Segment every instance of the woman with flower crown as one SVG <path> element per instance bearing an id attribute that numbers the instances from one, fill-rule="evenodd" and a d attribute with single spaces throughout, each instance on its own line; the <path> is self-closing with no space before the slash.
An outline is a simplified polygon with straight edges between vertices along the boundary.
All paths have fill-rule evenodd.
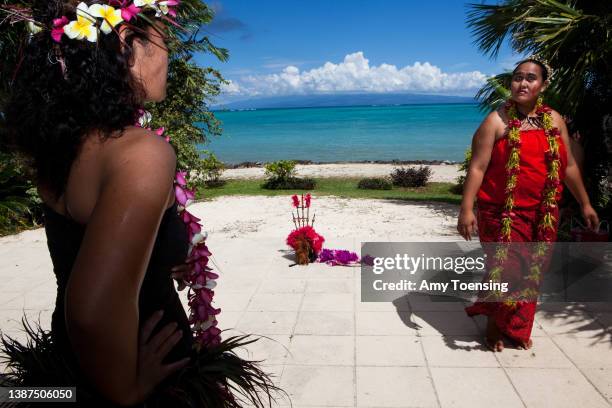
<path id="1" fill-rule="evenodd" d="M 549 242 L 555 242 L 558 224 L 558 204 L 564 183 L 580 204 L 583 216 L 590 228 L 597 228 L 599 218 L 591 205 L 579 171 L 569 146 L 567 127 L 560 114 L 543 104 L 542 93 L 548 85 L 552 71 L 548 65 L 537 57 L 531 57 L 518 63 L 511 76 L 511 98 L 504 106 L 488 115 L 475 133 L 472 144 L 472 158 L 467 174 L 457 228 L 460 235 L 469 241 L 476 227 L 487 256 L 487 280 L 509 283 L 511 289 L 506 293 L 480 293 L 477 303 L 465 309 L 470 316 L 482 314 L 487 316 L 486 343 L 492 351 L 503 351 L 505 337 L 520 348 L 529 349 L 532 344 L 530 337 L 536 308 L 538 284 L 550 261 Z M 477 216 L 472 210 L 477 200 Z"/>
<path id="2" fill-rule="evenodd" d="M 208 249 L 198 220 L 185 209 L 193 193 L 187 189 L 187 171 L 176 172 L 176 154 L 161 130 L 149 131 L 141 116 L 143 103 L 162 101 L 166 95 L 169 27 L 181 13 L 179 0 L 104 0 L 80 2 L 65 0 L 34 0 L 0 4 L 0 10 L 12 25 L 23 23 L 24 46 L 20 51 L 8 103 L 3 116 L 3 143 L 26 159 L 31 166 L 43 203 L 47 240 L 59 289 L 50 333 L 28 325 L 29 345 L 3 337 L 2 346 L 10 371 L 7 377 L 14 386 L 77 386 L 77 402 L 85 406 L 148 406 L 239 407 L 245 400 L 251 405 L 262 407 L 275 387 L 255 363 L 243 360 L 234 353 L 235 348 L 254 342 L 245 335 L 222 340 L 216 317 L 220 311 L 212 305 L 216 275 L 211 268 Z M 184 287 L 189 287 L 189 316 L 185 312 L 174 286 L 173 277 Z"/>

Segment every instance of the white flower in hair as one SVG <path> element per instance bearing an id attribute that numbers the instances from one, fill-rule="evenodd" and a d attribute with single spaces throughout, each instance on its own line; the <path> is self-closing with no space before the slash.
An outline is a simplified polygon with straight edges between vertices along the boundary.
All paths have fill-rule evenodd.
<path id="1" fill-rule="evenodd" d="M 133 4 L 137 7 L 141 7 L 150 6 L 156 8 L 156 6 L 158 2 L 158 0 L 134 0 L 134 2 Z"/>
<path id="2" fill-rule="evenodd" d="M 70 38 L 80 40 L 84 38 L 91 42 L 97 42 L 97 29 L 94 25 L 96 21 L 89 8 L 83 1 L 77 7 L 77 20 L 69 23 L 63 28 L 66 35 Z"/>
<path id="3" fill-rule="evenodd" d="M 124 21 L 122 17 L 121 10 L 108 5 L 95 4 L 89 7 L 89 11 L 93 16 L 103 18 L 104 20 L 100 28 L 105 34 L 109 34 L 115 26 Z"/>
<path id="4" fill-rule="evenodd" d="M 170 11 L 170 7 L 173 6 L 178 5 L 178 2 L 174 0 L 170 0 L 168 1 L 159 1 L 159 3 L 157 7 L 156 17 L 160 17 L 163 13 L 163 15 L 168 15 Z"/>
<path id="5" fill-rule="evenodd" d="M 42 31 L 42 27 L 31 21 L 28 21 L 27 26 L 28 30 L 30 33 L 30 34 L 34 35 Z"/>

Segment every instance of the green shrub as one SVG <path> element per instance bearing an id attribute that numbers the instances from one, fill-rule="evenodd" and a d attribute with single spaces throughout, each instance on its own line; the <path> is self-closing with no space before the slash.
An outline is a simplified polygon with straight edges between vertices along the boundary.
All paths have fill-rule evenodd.
<path id="1" fill-rule="evenodd" d="M 291 190 L 295 189 L 304 190 L 310 190 L 315 188 L 316 183 L 314 179 L 310 178 L 300 178 L 296 176 L 296 162 L 289 160 L 282 160 L 274 162 L 268 163 L 265 166 L 265 174 L 267 178 L 262 187 L 266 189 L 279 190 Z"/>
<path id="2" fill-rule="evenodd" d="M 279 160 L 281 161 L 270 162 L 265 165 L 265 175 L 268 180 L 286 181 L 290 179 L 295 178 L 296 174 L 296 162 L 288 160 Z"/>
<path id="3" fill-rule="evenodd" d="M 27 178 L 20 163 L 6 153 L 0 152 L 0 235 L 5 235 L 18 232 L 22 229 L 37 226 L 41 220 L 41 201 L 38 195 L 35 187 Z"/>
<path id="4" fill-rule="evenodd" d="M 221 179 L 222 174 L 225 169 L 224 163 L 217 159 L 217 157 L 212 152 L 207 152 L 207 157 L 202 160 L 202 171 L 201 176 L 203 180 L 204 185 L 211 188 L 220 187 L 224 185 L 226 181 Z"/>
<path id="5" fill-rule="evenodd" d="M 358 186 L 359 189 L 382 190 L 392 190 L 392 182 L 385 178 L 364 178 L 359 181 Z"/>
<path id="6" fill-rule="evenodd" d="M 418 168 L 414 168 L 410 167 L 406 168 L 403 167 L 395 168 L 391 175 L 393 185 L 400 187 L 424 187 L 427 183 L 431 175 L 431 169 L 427 166 L 421 166 Z"/>
<path id="7" fill-rule="evenodd" d="M 456 185 L 452 187 L 451 191 L 456 194 L 463 194 L 463 188 L 466 178 L 468 169 L 472 158 L 472 152 L 471 147 L 468 147 L 465 152 L 464 159 L 459 168 L 459 171 L 467 173 L 460 175 L 456 179 Z"/>
<path id="8" fill-rule="evenodd" d="M 316 186 L 316 181 L 311 178 L 304 178 L 292 177 L 283 180 L 279 179 L 269 179 L 261 186 L 266 189 L 277 190 L 292 190 L 296 189 L 301 190 L 313 190 Z"/>

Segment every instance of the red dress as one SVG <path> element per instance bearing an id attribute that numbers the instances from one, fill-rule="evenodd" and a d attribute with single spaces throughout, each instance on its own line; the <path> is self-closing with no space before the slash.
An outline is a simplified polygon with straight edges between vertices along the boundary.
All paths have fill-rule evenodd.
<path id="1" fill-rule="evenodd" d="M 520 171 L 517 177 L 517 184 L 514 190 L 514 215 L 511 227 L 511 242 L 538 242 L 538 224 L 542 217 L 542 196 L 548 171 L 545 153 L 549 146 L 544 129 L 533 129 L 520 132 L 521 141 L 520 154 Z M 479 238 L 482 243 L 497 242 L 500 235 L 502 214 L 506 195 L 505 188 L 507 179 L 505 167 L 511 150 L 505 137 L 495 142 L 488 167 L 485 173 L 481 187 L 477 195 L 477 219 Z M 526 343 L 530 337 L 537 303 L 535 299 L 525 302 L 520 302 L 515 306 L 509 306 L 500 302 L 487 302 L 480 300 L 465 309 L 469 316 L 483 314 L 493 318 L 501 332 L 516 341 Z M 525 254 L 519 250 L 510 248 L 500 281 L 524 285 L 525 269 Z M 567 151 L 562 139 L 558 137 L 560 162 L 559 179 L 564 180 L 567 163 Z M 485 246 L 487 257 L 487 270 L 492 268 L 495 254 L 493 246 Z M 551 213 L 555 218 L 555 230 L 552 241 L 556 240 L 556 231 L 558 224 L 558 207 Z M 557 190 L 557 202 L 560 198 L 563 186 L 560 184 Z M 543 261 L 542 270 L 547 268 L 550 258 Z M 486 275 L 484 281 L 489 281 L 490 277 Z"/>

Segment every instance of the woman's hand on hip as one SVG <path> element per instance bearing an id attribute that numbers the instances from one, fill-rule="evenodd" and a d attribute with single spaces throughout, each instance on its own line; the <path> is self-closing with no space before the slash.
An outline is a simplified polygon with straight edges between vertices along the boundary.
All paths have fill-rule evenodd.
<path id="1" fill-rule="evenodd" d="M 170 323 L 163 327 L 159 332 L 152 336 L 153 331 L 163 316 L 163 311 L 158 311 L 151 316 L 145 323 L 140 331 L 138 355 L 138 396 L 137 400 L 142 401 L 146 399 L 148 395 L 152 393 L 154 389 L 160 382 L 173 373 L 185 367 L 189 362 L 190 358 L 186 358 L 169 364 L 162 364 L 163 360 L 166 356 L 182 337 L 183 333 L 181 329 L 177 329 L 177 323 Z"/>

